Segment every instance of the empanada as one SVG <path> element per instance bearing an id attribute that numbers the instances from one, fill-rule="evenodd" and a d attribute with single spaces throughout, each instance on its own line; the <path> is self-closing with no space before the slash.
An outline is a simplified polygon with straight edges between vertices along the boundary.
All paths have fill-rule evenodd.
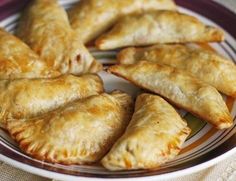
<path id="1" fill-rule="evenodd" d="M 58 72 L 50 70 L 50 68 L 46 65 L 44 61 L 40 60 L 39 56 L 35 53 L 23 42 L 14 36 L 4 30 L 4 29 L 0 28 L 0 79 L 7 79 L 30 78 L 41 78 L 54 77 L 60 75 Z"/>
<path id="2" fill-rule="evenodd" d="M 132 64 L 137 62 L 141 60 L 145 60 L 161 64 L 172 66 L 189 72 L 196 77 L 209 84 L 213 86 L 220 91 L 225 94 L 236 98 L 236 68 L 235 64 L 231 61 L 227 59 L 212 51 L 207 50 L 200 48 L 195 48 L 185 45 L 157 45 L 152 47 L 142 48 L 128 48 L 121 51 L 118 55 L 118 62 L 122 64 Z"/>
<path id="3" fill-rule="evenodd" d="M 129 65 L 118 65 L 110 67 L 108 71 L 114 74 L 124 78 L 130 81 L 138 86 L 146 89 L 156 93 L 164 97 L 177 106 L 186 110 L 204 119 L 210 123 L 214 126 L 219 129 L 229 128 L 233 123 L 233 122 L 228 109 L 222 97 L 218 91 L 213 87 L 201 81 L 185 71 L 164 65 L 160 65 L 152 62 L 141 61 L 140 63 Z"/>
<path id="4" fill-rule="evenodd" d="M 71 164 L 76 164 L 93 163 L 101 159 L 106 153 L 117 139 L 121 136 L 130 120 L 132 111 L 132 100 L 130 96 L 124 93 L 119 92 L 115 92 L 110 95 L 105 93 L 104 94 L 92 96 L 88 98 L 77 101 L 53 112 L 44 115 L 40 117 L 28 120 L 24 119 L 17 121 L 8 121 L 7 128 L 12 136 L 19 144 L 21 149 L 25 151 L 28 154 L 41 160 L 42 160 L 54 163 Z"/>
<path id="5" fill-rule="evenodd" d="M 166 9 L 175 10 L 176 8 L 175 3 L 171 0 L 80 0 L 78 4 L 73 7 L 69 10 L 69 17 L 72 27 L 76 30 L 77 36 L 81 38 L 84 43 L 86 43 L 92 40 L 105 31 L 115 23 L 120 16 L 136 12 L 141 12 L 151 10 Z"/>
<path id="6" fill-rule="evenodd" d="M 134 46 L 147 45 L 159 43 L 175 43 L 198 42 L 209 42 L 224 41 L 224 35 L 222 31 L 217 28 L 205 25 L 194 17 L 188 15 L 173 11 L 161 10 L 163 11 L 158 11 L 141 14 L 126 16 L 119 21 L 112 29 L 111 31 L 103 35 L 96 40 L 96 45 L 99 49 L 103 50 L 119 48 L 119 47 Z"/>
<path id="7" fill-rule="evenodd" d="M 90 72 L 90 73 L 94 73 L 99 71 L 102 69 L 102 65 L 94 59 L 87 49 L 84 46 L 79 38 L 75 36 L 75 33 L 70 26 L 70 24 L 65 10 L 58 4 L 56 0 L 33 0 L 27 8 L 24 13 L 20 21 L 19 26 L 17 31 L 17 35 L 31 47 L 46 63 L 51 69 L 59 71 L 62 74 L 71 73 L 77 75 Z"/>
<path id="8" fill-rule="evenodd" d="M 135 108 L 135 111 L 131 121 L 126 131 L 123 135 L 115 144 L 107 155 L 101 161 L 104 167 L 110 170 L 114 171 L 121 170 L 144 169 L 149 169 L 156 168 L 177 156 L 180 150 L 182 145 L 190 133 L 192 131 L 187 127 L 187 123 L 183 120 L 173 107 L 163 99 L 161 97 L 149 94 L 143 94 L 137 97 Z"/>
<path id="9" fill-rule="evenodd" d="M 93 75 L 85 75 L 78 77 L 71 75 L 65 75 L 58 78 L 50 79 L 29 79 L 31 80 L 23 79 L 15 80 L 11 81 L 5 80 L 0 81 L 0 124 L 3 128 L 7 120 L 13 118 L 17 119 L 24 118 L 30 118 L 55 109 L 77 99 L 86 97 L 98 94 L 103 92 L 103 83 L 99 76 Z"/>

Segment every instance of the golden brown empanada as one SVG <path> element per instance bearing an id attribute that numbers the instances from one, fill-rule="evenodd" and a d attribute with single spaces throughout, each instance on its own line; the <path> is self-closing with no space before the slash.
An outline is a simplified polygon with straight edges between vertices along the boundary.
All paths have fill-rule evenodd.
<path id="1" fill-rule="evenodd" d="M 17 31 L 17 35 L 31 47 L 46 63 L 50 67 L 54 70 L 61 72 L 63 74 L 70 73 L 78 75 L 89 72 L 94 73 L 99 71 L 102 69 L 102 65 L 94 59 L 87 49 L 84 46 L 81 42 L 79 38 L 75 36 L 75 33 L 70 26 L 70 24 L 66 13 L 64 9 L 58 4 L 56 0 L 33 0 L 25 11 L 21 19 L 20 24 Z"/>
<path id="2" fill-rule="evenodd" d="M 15 119 L 26 118 L 30 118 L 55 109 L 77 99 L 86 97 L 98 94 L 103 92 L 103 83 L 101 79 L 96 75 L 85 75 L 78 77 L 71 75 L 65 75 L 58 78 L 50 79 L 29 79 L 31 80 L 23 79 L 15 80 L 11 81 L 5 80 L 0 81 L 0 125 L 4 127 L 8 119 L 14 118 Z"/>
<path id="3" fill-rule="evenodd" d="M 135 112 L 129 125 L 124 134 L 115 144 L 107 155 L 101 161 L 104 167 L 108 169 L 113 171 L 122 170 L 143 169 L 147 169 L 156 168 L 177 156 L 180 151 L 182 145 L 190 133 L 192 131 L 187 127 L 187 123 L 184 121 L 182 119 L 173 107 L 163 99 L 158 96 L 153 95 L 149 94 L 143 94 L 137 97 L 135 108 Z"/>
<path id="4" fill-rule="evenodd" d="M 95 95 L 85 99 L 80 100 L 55 111 L 40 117 L 28 120 L 23 119 L 18 121 L 9 121 L 7 127 L 11 135 L 19 144 L 21 149 L 30 155 L 39 159 L 42 160 L 54 163 L 73 164 L 93 163 L 99 160 L 103 157 L 113 144 L 121 135 L 129 122 L 131 115 L 132 100 L 130 96 L 124 93 L 119 92 L 115 92 L 110 95 L 108 94 Z"/>
<path id="5" fill-rule="evenodd" d="M 127 16 L 123 18 L 115 25 L 111 31 L 103 35 L 96 40 L 96 46 L 102 50 L 113 49 L 121 47 L 132 46 L 147 45 L 159 43 L 175 43 L 198 42 L 207 42 L 224 41 L 224 35 L 222 31 L 216 28 L 204 25 L 204 24 L 194 17 L 174 11 L 169 11 L 163 10 L 161 11 L 149 12 L 149 13 L 134 15 Z"/>
<path id="6" fill-rule="evenodd" d="M 141 12 L 149 10 L 167 9 L 174 10 L 176 9 L 175 3 L 171 0 L 80 0 L 78 4 L 73 7 L 69 10 L 69 17 L 72 27 L 76 32 L 78 37 L 82 39 L 83 42 L 86 43 L 92 40 L 105 31 L 115 23 L 120 16 L 136 12 Z"/>
<path id="7" fill-rule="evenodd" d="M 222 97 L 217 90 L 213 87 L 205 83 L 194 77 L 190 74 L 182 70 L 167 66 L 145 61 L 138 62 L 140 63 L 129 65 L 118 65 L 110 67 L 108 71 L 114 74 L 124 78 L 141 87 L 156 93 L 164 97 L 177 106 L 186 110 L 204 119 L 219 129 L 229 128 L 233 123 L 233 122 L 228 109 Z"/>
<path id="8" fill-rule="evenodd" d="M 26 44 L 14 36 L 4 30 L 4 29 L 0 28 L 0 79 L 7 79 L 30 78 L 39 78 L 54 77 L 60 75 L 58 72 L 50 70 L 48 66 L 46 65 L 44 61 L 40 60 L 39 56 L 32 51 Z"/>
<path id="9" fill-rule="evenodd" d="M 225 58 L 214 52 L 200 48 L 195 48 L 185 45 L 157 45 L 152 47 L 142 48 L 128 48 L 121 51 L 118 55 L 118 59 L 119 63 L 124 64 L 132 64 L 137 62 L 141 60 L 145 60 L 157 63 L 171 66 L 188 71 L 189 72 L 196 77 L 209 84 L 213 86 L 220 91 L 225 94 L 236 98 L 236 68 L 235 64 L 231 61 Z"/>

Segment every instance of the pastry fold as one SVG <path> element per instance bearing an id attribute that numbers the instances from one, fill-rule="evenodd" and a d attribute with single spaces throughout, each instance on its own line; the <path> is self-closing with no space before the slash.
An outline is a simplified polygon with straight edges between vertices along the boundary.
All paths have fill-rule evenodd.
<path id="1" fill-rule="evenodd" d="M 0 79 L 8 79 L 31 78 L 41 78 L 54 77 L 60 75 L 59 72 L 54 71 L 50 70 L 50 66 L 49 68 L 46 63 L 40 59 L 38 55 L 31 50 L 26 44 L 13 35 L 4 30 L 5 29 L 0 28 Z"/>
<path id="2" fill-rule="evenodd" d="M 99 49 L 104 50 L 112 49 L 129 46 L 141 46 L 154 44 L 161 43 L 176 43 L 199 42 L 219 42 L 224 40 L 224 35 L 222 31 L 217 28 L 205 25 L 196 18 L 188 15 L 173 11 L 161 10 L 163 11 L 157 11 L 141 14 L 137 14 L 126 16 L 119 21 L 109 32 L 103 35 L 96 40 L 96 45 Z"/>
<path id="3" fill-rule="evenodd" d="M 0 116 L 0 126 L 4 128 L 8 119 L 14 119 L 29 118 L 40 115 L 47 112 L 55 109 L 75 100 L 98 94 L 103 92 L 103 83 L 101 79 L 96 75 L 85 75 L 78 77 L 71 75 L 65 75 L 60 77 L 52 79 L 22 79 L 10 81 L 8 80 L 4 80 L 0 81 L 0 109 L 1 107 Z"/>
<path id="4" fill-rule="evenodd" d="M 187 124 L 180 116 L 172 106 L 163 99 L 161 97 L 149 94 L 143 94 L 137 97 L 135 108 L 135 111 L 131 121 L 125 132 L 122 137 L 118 140 L 109 152 L 101 161 L 104 167 L 110 170 L 114 171 L 121 170 L 144 169 L 149 169 L 156 168 L 170 160 L 176 157 L 180 151 L 181 147 L 190 133 L 192 131 L 187 126 Z"/>
<path id="5" fill-rule="evenodd" d="M 62 74 L 72 73 L 73 74 L 78 75 L 86 73 L 96 73 L 102 69 L 102 65 L 94 59 L 94 58 L 85 47 L 82 43 L 80 39 L 75 34 L 71 27 L 65 10 L 58 4 L 56 0 L 33 0 L 26 9 L 23 14 L 20 21 L 17 31 L 17 35 L 31 47 L 45 62 L 51 69 L 59 71 Z"/>
<path id="6" fill-rule="evenodd" d="M 229 128 L 233 123 L 231 116 L 227 107 L 222 97 L 218 91 L 213 87 L 201 81 L 185 71 L 164 65 L 160 65 L 152 62 L 141 61 L 140 63 L 129 65 L 118 65 L 110 67 L 108 71 L 114 74 L 124 78 L 138 86 L 158 94 L 164 97 L 177 106 L 186 110 L 204 119 L 210 123 L 214 126 L 219 129 Z"/>
<path id="7" fill-rule="evenodd" d="M 50 113 L 48 113 L 43 116 L 32 119 L 22 119 L 18 121 L 8 121 L 7 128 L 12 137 L 18 142 L 21 149 L 28 154 L 38 159 L 54 163 L 71 164 L 78 164 L 93 163 L 99 160 L 103 157 L 113 144 L 121 135 L 124 131 L 131 117 L 132 100 L 130 96 L 124 93 L 118 92 L 113 92 L 111 95 L 107 94 L 96 95 L 91 97 L 74 102 L 64 107 Z"/>
<path id="8" fill-rule="evenodd" d="M 145 60 L 178 68 L 187 71 L 196 77 L 209 84 L 216 88 L 216 89 L 229 96 L 236 98 L 236 68 L 235 64 L 231 61 L 212 51 L 206 50 L 202 48 L 196 48 L 185 45 L 155 45 L 155 46 L 144 48 L 128 48 L 121 51 L 118 55 L 118 62 L 122 64 L 133 64 L 138 62 L 141 60 Z"/>
<path id="9" fill-rule="evenodd" d="M 72 27 L 76 32 L 78 37 L 80 37 L 84 43 L 87 43 L 95 38 L 100 35 L 114 24 L 121 16 L 126 15 L 130 13 L 134 13 L 148 11 L 153 10 L 164 9 L 175 10 L 177 5 L 171 0 L 80 0 L 78 4 L 77 4 L 69 10 L 69 17 Z"/>

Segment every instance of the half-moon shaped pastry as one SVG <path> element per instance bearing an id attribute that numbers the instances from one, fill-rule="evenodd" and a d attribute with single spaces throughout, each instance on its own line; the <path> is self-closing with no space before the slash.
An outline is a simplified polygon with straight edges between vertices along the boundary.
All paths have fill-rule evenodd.
<path id="1" fill-rule="evenodd" d="M 190 47 L 186 45 L 157 45 L 152 47 L 142 48 L 128 48 L 121 51 L 118 56 L 118 61 L 122 64 L 132 64 L 140 61 L 141 60 L 145 60 L 161 64 L 172 66 L 189 72 L 196 77 L 207 83 L 208 83 L 223 93 L 230 96 L 236 98 L 236 68 L 235 64 L 231 61 L 227 59 L 212 51 L 201 49 L 203 48 L 196 48 Z"/>
<path id="2" fill-rule="evenodd" d="M 118 65 L 110 67 L 108 71 L 114 74 L 124 78 L 128 80 L 138 86 L 144 88 L 160 95 L 167 99 L 173 103 L 177 106 L 186 110 L 204 119 L 210 123 L 214 126 L 219 129 L 229 128 L 233 123 L 231 116 L 227 107 L 222 97 L 218 91 L 213 87 L 201 81 L 185 71 L 164 65 L 161 65 L 150 62 L 142 61 L 136 64 L 126 65 Z"/>
<path id="3" fill-rule="evenodd" d="M 14 36 L 4 30 L 4 29 L 0 28 L 0 79 L 7 79 L 30 78 L 43 78 L 52 77 L 60 75 L 59 73 L 51 70 L 50 69 L 45 63 L 45 62 L 40 59 L 38 55 L 31 50 L 26 44 Z"/>
<path id="4" fill-rule="evenodd" d="M 76 32 L 78 37 L 81 38 L 84 43 L 88 42 L 100 35 L 115 23 L 120 16 L 136 12 L 141 12 L 151 10 L 166 9 L 175 10 L 176 8 L 175 3 L 171 0 L 80 0 L 78 4 L 73 7 L 69 10 L 69 17 L 72 27 Z"/>
<path id="5" fill-rule="evenodd" d="M 84 98 L 89 96 L 98 94 L 103 92 L 103 83 L 99 76 L 93 75 L 85 75 L 78 77 L 71 75 L 65 75 L 58 78 L 50 79 L 23 79 L 15 80 L 11 81 L 5 80 L 0 81 L 0 125 L 4 127 L 8 119 L 13 119 L 29 118 L 40 115 L 44 113 L 55 109 L 68 103 L 80 98 Z"/>
<path id="6" fill-rule="evenodd" d="M 28 120 L 24 119 L 17 121 L 8 121 L 7 128 L 12 137 L 19 143 L 21 149 L 28 154 L 41 160 L 54 163 L 71 164 L 76 164 L 93 163 L 101 159 L 107 152 L 124 131 L 129 122 L 131 115 L 132 100 L 130 96 L 124 93 L 119 92 L 115 92 L 110 95 L 106 94 L 97 95 L 74 102 L 53 112 L 48 113 L 43 116 Z"/>
<path id="7" fill-rule="evenodd" d="M 102 65 L 94 59 L 87 49 L 84 46 L 79 38 L 75 34 L 71 27 L 65 10 L 58 4 L 56 0 L 33 0 L 24 12 L 20 21 L 19 26 L 17 31 L 17 35 L 31 47 L 46 63 L 51 69 L 59 71 L 63 74 L 70 73 L 77 75 L 85 73 L 94 73 L 99 71 L 102 69 Z"/>
<path id="8" fill-rule="evenodd" d="M 143 94 L 137 97 L 135 108 L 135 111 L 131 121 L 128 127 L 123 135 L 114 145 L 108 154 L 101 161 L 104 167 L 110 170 L 114 171 L 121 170 L 144 169 L 149 169 L 156 168 L 177 156 L 180 151 L 182 145 L 190 133 L 192 131 L 187 126 L 187 124 L 180 116 L 172 106 L 163 99 L 158 96 L 150 95 L 152 94 Z"/>
<path id="9" fill-rule="evenodd" d="M 216 28 L 209 26 L 204 25 L 204 24 L 194 17 L 174 11 L 169 11 L 164 10 L 160 11 L 150 12 L 149 13 L 126 16 L 119 21 L 112 29 L 111 31 L 103 35 L 96 40 L 96 45 L 99 49 L 104 50 L 113 49 L 121 47 L 132 46 L 149 45 L 159 43 L 175 43 L 198 42 L 216 42 L 224 40 L 224 35 L 222 31 Z"/>

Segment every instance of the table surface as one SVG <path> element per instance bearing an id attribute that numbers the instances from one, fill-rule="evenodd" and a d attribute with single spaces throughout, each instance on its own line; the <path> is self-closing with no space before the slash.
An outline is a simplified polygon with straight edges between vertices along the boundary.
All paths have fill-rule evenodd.
<path id="1" fill-rule="evenodd" d="M 164 180 L 167 181 L 213 181 L 211 180 L 220 181 L 235 181 L 236 179 L 236 155 L 234 155 L 226 160 L 214 166 L 207 169 L 191 175 L 174 179 Z M 0 177 L 0 181 L 51 181 L 51 179 L 49 179 L 34 175 L 20 170 L 6 164 L 0 162 L 0 168 L 1 172 Z M 236 13 L 236 0 L 213 0 L 220 3 L 230 9 Z M 1 0 L 0 4 L 1 3 L 5 3 L 13 0 Z"/>

